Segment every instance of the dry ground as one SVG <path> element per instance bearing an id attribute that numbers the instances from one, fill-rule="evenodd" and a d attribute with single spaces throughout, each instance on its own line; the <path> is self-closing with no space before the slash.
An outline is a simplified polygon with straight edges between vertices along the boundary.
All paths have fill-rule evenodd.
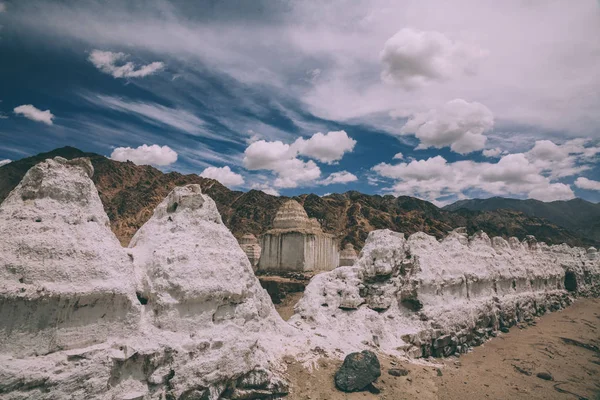
<path id="1" fill-rule="evenodd" d="M 581 299 L 565 310 L 549 314 L 537 320 L 535 325 L 524 329 L 512 328 L 509 333 L 503 334 L 459 358 L 413 363 L 380 355 L 382 375 L 375 384 L 382 391 L 378 395 L 367 392 L 347 394 L 335 390 L 332 377 L 342 361 L 325 358 L 320 359 L 318 369 L 309 371 L 296 362 L 290 361 L 288 376 L 292 383 L 292 392 L 288 399 L 327 399 L 331 400 L 354 399 L 429 399 L 452 400 L 485 399 L 586 399 L 595 400 L 600 398 L 600 299 Z M 389 367 L 400 367 L 410 370 L 406 377 L 394 377 L 388 374 Z M 590 345 L 586 348 L 565 342 L 562 338 L 572 339 Z M 550 373 L 553 377 L 552 381 L 543 380 L 536 376 L 540 372 Z"/>

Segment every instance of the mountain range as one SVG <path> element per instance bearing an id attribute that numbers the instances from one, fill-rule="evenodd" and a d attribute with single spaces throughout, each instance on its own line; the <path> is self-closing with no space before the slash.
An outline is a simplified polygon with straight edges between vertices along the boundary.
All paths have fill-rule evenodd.
<path id="1" fill-rule="evenodd" d="M 545 219 L 559 226 L 566 228 L 579 235 L 595 241 L 600 241 L 600 204 L 592 203 L 582 199 L 578 198 L 566 201 L 543 202 L 538 200 L 530 199 L 524 200 L 496 197 L 485 199 L 479 199 L 461 200 L 444 207 L 444 210 L 451 211 L 455 211 L 463 209 L 474 211 L 485 211 L 512 210 L 521 212 L 527 215 Z"/>
<path id="2" fill-rule="evenodd" d="M 532 234 L 541 241 L 551 244 L 565 243 L 581 246 L 599 245 L 600 239 L 600 206 L 578 199 L 567 202 L 544 203 L 533 200 L 493 199 L 460 201 L 442 209 L 429 202 L 408 196 L 371 195 L 351 191 L 341 194 L 333 194 L 321 197 L 314 194 L 304 194 L 293 198 L 302 203 L 310 217 L 317 218 L 325 231 L 336 235 L 342 245 L 349 242 L 361 249 L 370 230 L 388 228 L 408 235 L 420 230 L 440 238 L 456 227 L 466 226 L 469 234 L 482 229 L 491 236 L 516 236 L 521 239 Z M 151 166 L 116 161 L 94 153 L 87 153 L 72 147 L 65 147 L 16 161 L 0 167 L 0 202 L 4 200 L 31 167 L 40 161 L 58 156 L 66 158 L 89 157 L 95 169 L 93 179 L 111 223 L 111 228 L 123 245 L 127 245 L 132 236 L 150 217 L 157 204 L 176 186 L 193 183 L 201 185 L 203 191 L 214 199 L 225 224 L 238 238 L 245 233 L 261 234 L 268 230 L 279 207 L 289 198 L 273 196 L 257 190 L 243 192 L 229 189 L 215 180 L 192 174 L 185 175 L 175 172 L 164 173 Z"/>

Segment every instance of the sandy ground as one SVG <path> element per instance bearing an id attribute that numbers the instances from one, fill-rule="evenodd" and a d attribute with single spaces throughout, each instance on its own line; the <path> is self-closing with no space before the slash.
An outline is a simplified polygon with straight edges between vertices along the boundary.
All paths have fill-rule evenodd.
<path id="1" fill-rule="evenodd" d="M 280 303 L 275 305 L 276 310 L 285 321 L 289 320 L 289 319 L 294 313 L 294 307 L 299 300 L 303 297 L 303 292 L 298 292 L 296 293 L 291 293 L 286 296 Z"/>
<path id="2" fill-rule="evenodd" d="M 565 310 L 545 315 L 531 326 L 521 329 L 513 327 L 509 333 L 503 334 L 459 358 L 439 360 L 410 362 L 381 355 L 382 375 L 374 385 L 382 391 L 378 395 L 367 392 L 346 394 L 334 389 L 333 376 L 342 361 L 325 358 L 318 360 L 318 367 L 310 371 L 294 361 L 289 359 L 288 377 L 292 383 L 292 392 L 288 399 L 391 399 L 426 399 L 457 400 L 480 399 L 600 399 L 600 299 L 581 299 Z M 406 368 L 409 372 L 407 376 L 395 377 L 388 374 L 389 368 Z M 554 379 L 549 381 L 536 377 L 541 372 L 550 373 Z M 586 349 L 561 338 L 572 339 L 588 345 Z"/>

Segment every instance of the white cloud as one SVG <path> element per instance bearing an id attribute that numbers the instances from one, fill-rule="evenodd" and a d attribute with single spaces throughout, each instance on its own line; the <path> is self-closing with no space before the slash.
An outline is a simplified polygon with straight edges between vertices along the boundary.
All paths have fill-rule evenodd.
<path id="1" fill-rule="evenodd" d="M 600 191 L 600 181 L 592 180 L 584 177 L 580 177 L 576 179 L 574 183 L 576 187 L 587 190 Z"/>
<path id="2" fill-rule="evenodd" d="M 356 141 L 348 136 L 344 130 L 328 132 L 327 134 L 317 133 L 307 140 L 300 138 L 295 141 L 292 146 L 300 154 L 325 163 L 331 164 L 341 159 L 346 152 L 351 152 L 356 144 Z"/>
<path id="3" fill-rule="evenodd" d="M 272 188 L 269 184 L 263 183 L 255 183 L 251 186 L 253 190 L 254 189 L 259 190 L 267 194 L 274 196 L 280 196 L 280 194 L 276 189 Z"/>
<path id="4" fill-rule="evenodd" d="M 600 147 L 588 146 L 590 140 L 582 139 L 574 139 L 558 145 L 548 140 L 542 140 L 536 141 L 534 147 L 529 151 L 525 155 L 539 170 L 553 178 L 560 178 L 575 175 L 591 168 L 595 156 L 600 153 Z"/>
<path id="5" fill-rule="evenodd" d="M 345 153 L 353 149 L 356 142 L 343 131 L 325 133 L 317 133 L 307 140 L 300 138 L 290 145 L 279 141 L 271 141 L 259 140 L 250 144 L 245 151 L 244 164 L 248 170 L 269 170 L 274 172 L 277 176 L 273 183 L 276 188 L 293 188 L 301 185 L 314 184 L 321 174 L 319 166 L 312 160 L 305 161 L 298 158 L 300 155 L 312 158 L 322 162 L 332 163 L 342 158 Z"/>
<path id="6" fill-rule="evenodd" d="M 252 142 L 245 151 L 244 164 L 250 170 L 259 170 L 263 169 L 274 170 L 282 160 L 294 158 L 296 154 L 290 150 L 290 146 L 280 141 L 268 142 L 264 140 Z"/>
<path id="7" fill-rule="evenodd" d="M 274 169 L 278 176 L 273 185 L 280 188 L 294 188 L 300 185 L 305 185 L 313 182 L 320 177 L 321 172 L 319 167 L 311 160 L 305 162 L 299 159 L 295 158 L 294 159 L 284 160 Z"/>
<path id="8" fill-rule="evenodd" d="M 14 113 L 22 115 L 27 118 L 31 120 L 44 123 L 48 125 L 53 125 L 53 120 L 55 116 L 48 110 L 42 111 L 30 104 L 26 105 L 22 105 L 14 108 Z"/>
<path id="9" fill-rule="evenodd" d="M 475 70 L 475 61 L 487 53 L 476 47 L 453 41 L 441 33 L 434 31 L 420 31 L 409 28 L 404 28 L 387 40 L 380 55 L 382 66 L 381 79 L 388 84 L 396 84 L 408 89 L 422 86 L 432 81 L 444 81 L 458 75 L 467 74 L 473 74 Z"/>
<path id="10" fill-rule="evenodd" d="M 393 165 L 382 163 L 373 167 L 373 171 L 382 177 L 392 179 L 395 184 L 388 190 L 396 195 L 411 195 L 442 203 L 449 197 L 472 197 L 479 194 L 498 195 L 503 196 L 512 195 L 538 199 L 543 201 L 564 200 L 574 198 L 574 194 L 569 185 L 554 181 L 552 177 L 544 175 L 540 166 L 533 162 L 523 153 L 505 155 L 497 163 L 468 161 L 457 161 L 449 164 L 446 159 L 440 156 Z"/>
<path id="11" fill-rule="evenodd" d="M 162 166 L 169 165 L 177 161 L 177 153 L 167 146 L 159 146 L 155 144 L 149 146 L 145 144 L 136 148 L 124 147 L 115 148 L 111 154 L 110 158 L 116 161 L 122 161 L 120 162 L 130 161 L 138 165 L 151 165 Z"/>
<path id="12" fill-rule="evenodd" d="M 401 134 L 413 134 L 421 141 L 417 149 L 423 149 L 431 147 L 440 148 L 448 146 L 457 153 L 464 154 L 483 149 L 486 142 L 486 138 L 483 133 L 492 129 L 494 124 L 494 117 L 491 111 L 482 104 L 475 102 L 469 103 L 461 99 L 456 99 L 448 102 L 439 109 L 433 109 L 427 112 L 414 114 L 401 129 Z"/>
<path id="13" fill-rule="evenodd" d="M 13 161 L 9 159 L 3 159 L 5 160 L 0 160 L 0 167 L 10 163 Z"/>
<path id="14" fill-rule="evenodd" d="M 202 177 L 214 179 L 218 181 L 222 184 L 228 187 L 238 186 L 244 184 L 244 179 L 241 175 L 236 173 L 231 170 L 229 166 L 222 167 L 209 167 L 204 170 L 200 175 Z"/>
<path id="15" fill-rule="evenodd" d="M 404 158 L 403 154 L 400 152 L 398 153 L 396 153 L 393 157 L 393 159 L 403 160 Z"/>
<path id="16" fill-rule="evenodd" d="M 319 117 L 358 121 L 394 133 L 391 120 L 379 117 L 394 109 L 428 110 L 455 97 L 481 102 L 492 110 L 497 121 L 528 126 L 539 139 L 545 130 L 557 131 L 568 137 L 586 136 L 599 138 L 600 77 L 596 72 L 600 63 L 600 30 L 597 1 L 501 1 L 458 0 L 451 2 L 370 0 L 314 2 L 285 2 L 257 13 L 257 7 L 248 6 L 241 11 L 225 7 L 212 7 L 200 10 L 176 5 L 165 6 L 163 1 L 152 1 L 141 7 L 131 7 L 129 2 L 76 1 L 66 6 L 60 2 L 34 0 L 10 3 L 11 21 L 10 28 L 40 38 L 50 47 L 75 39 L 91 48 L 129 47 L 167 59 L 171 58 L 229 75 L 245 84 L 267 86 L 305 103 Z M 472 63 L 463 63 L 452 57 L 441 66 L 451 66 L 449 75 L 434 62 L 425 65 L 430 67 L 421 79 L 430 84 L 410 93 L 381 81 L 381 49 L 398 28 L 411 26 L 423 32 L 437 31 L 444 36 L 431 59 L 448 60 L 446 49 L 465 44 L 470 49 L 486 49 L 489 54 L 476 62 L 477 74 L 471 76 Z M 320 69 L 317 79 L 307 79 L 306 71 Z M 445 80 L 429 79 L 430 75 L 451 77 Z M 388 47 L 392 55 L 398 54 L 396 47 Z M 422 39 L 423 44 L 437 41 Z M 391 67 L 392 77 L 398 71 Z M 36 14 L 30 11 L 35 4 Z"/>
<path id="17" fill-rule="evenodd" d="M 153 74 L 163 69 L 165 64 L 162 62 L 155 62 L 137 67 L 131 62 L 126 62 L 121 65 L 117 65 L 117 63 L 121 63 L 130 56 L 120 52 L 115 52 L 96 50 L 92 50 L 88 59 L 96 68 L 105 73 L 111 75 L 115 78 L 130 78 L 145 77 Z"/>
<path id="18" fill-rule="evenodd" d="M 326 178 L 318 182 L 322 185 L 338 184 L 342 184 L 356 181 L 359 179 L 355 175 L 347 171 L 342 171 L 338 172 L 335 172 L 331 174 Z"/>
<path id="19" fill-rule="evenodd" d="M 492 158 L 499 157 L 502 152 L 499 148 L 495 148 L 493 149 L 486 149 L 482 151 L 482 153 L 485 157 Z"/>
<path id="20" fill-rule="evenodd" d="M 575 196 L 570 186 L 562 183 L 554 183 L 546 186 L 533 189 L 529 193 L 529 198 L 537 199 L 538 200 L 547 202 L 561 200 L 569 200 L 575 198 Z"/>

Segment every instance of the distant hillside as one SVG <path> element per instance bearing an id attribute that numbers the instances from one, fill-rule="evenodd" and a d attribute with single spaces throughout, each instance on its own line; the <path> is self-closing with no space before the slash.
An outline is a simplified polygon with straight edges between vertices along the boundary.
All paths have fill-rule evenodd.
<path id="1" fill-rule="evenodd" d="M 0 168 L 0 202 L 17 185 L 29 168 L 44 159 L 59 156 L 67 158 L 90 157 L 95 169 L 94 180 L 113 230 L 125 246 L 141 225 L 149 219 L 155 207 L 175 186 L 196 183 L 201 185 L 203 191 L 214 199 L 226 225 L 238 237 L 248 232 L 260 235 L 269 229 L 278 207 L 288 198 L 272 196 L 256 190 L 245 192 L 230 190 L 216 181 L 193 174 L 185 175 L 176 172 L 164 173 L 150 166 L 139 166 L 129 162 L 118 162 L 93 153 L 86 153 L 71 147 L 65 147 L 13 162 Z M 309 216 L 320 220 L 325 231 L 337 235 L 342 243 L 351 242 L 361 249 L 369 232 L 375 229 L 387 228 L 407 234 L 422 231 L 440 238 L 454 228 L 465 225 L 470 233 L 481 229 L 493 236 L 516 236 L 521 239 L 530 234 L 550 244 L 563 243 L 586 246 L 598 243 L 555 225 L 541 218 L 528 216 L 523 213 L 509 210 L 477 211 L 462 209 L 455 212 L 441 209 L 430 203 L 416 198 L 404 196 L 400 197 L 372 195 L 351 191 L 343 194 L 335 194 L 324 197 L 308 194 L 295 197 L 305 208 Z"/>
<path id="2" fill-rule="evenodd" d="M 508 210 L 518 211 L 533 217 L 543 218 L 557 225 L 573 231 L 583 237 L 588 238 L 597 242 L 600 241 L 600 204 L 595 204 L 579 198 L 567 201 L 542 202 L 537 200 L 530 199 L 526 200 L 512 199 L 497 197 L 486 199 L 482 199 L 462 200 L 444 207 L 445 210 L 452 211 L 463 209 L 475 211 L 494 211 L 503 209 Z"/>

